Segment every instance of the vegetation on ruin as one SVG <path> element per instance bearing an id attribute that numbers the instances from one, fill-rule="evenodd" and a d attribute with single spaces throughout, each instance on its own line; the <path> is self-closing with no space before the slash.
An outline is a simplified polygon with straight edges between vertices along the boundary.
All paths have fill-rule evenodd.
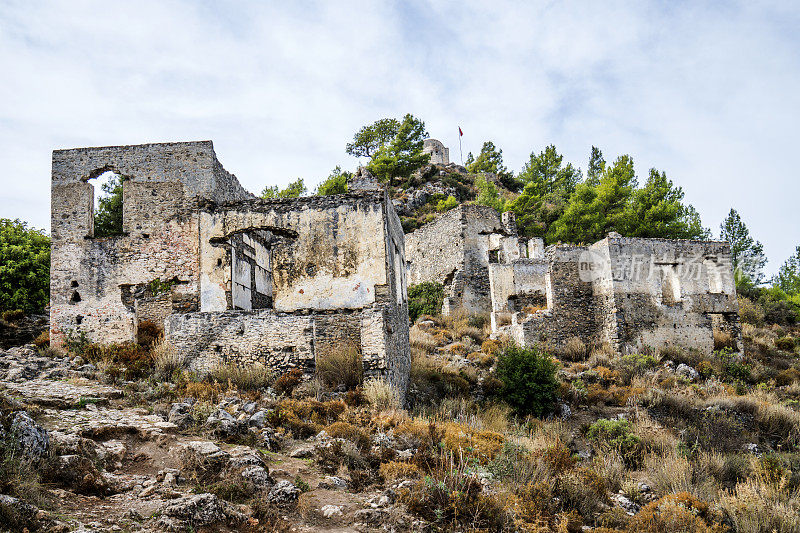
<path id="1" fill-rule="evenodd" d="M 352 177 L 352 173 L 347 171 L 342 171 L 341 167 L 337 165 L 330 174 L 318 187 L 316 191 L 316 195 L 325 196 L 337 194 L 343 194 L 347 192 L 347 180 Z"/>
<path id="2" fill-rule="evenodd" d="M 444 295 L 444 289 L 442 284 L 434 282 L 421 282 L 423 283 L 409 285 L 407 290 L 408 294 L 409 319 L 413 322 L 419 317 L 423 315 L 434 315 L 441 312 Z"/>
<path id="3" fill-rule="evenodd" d="M 276 199 L 297 198 L 305 195 L 308 191 L 302 178 L 298 178 L 298 179 L 288 184 L 285 188 L 281 189 L 276 185 L 265 187 L 259 196 L 264 199 Z"/>

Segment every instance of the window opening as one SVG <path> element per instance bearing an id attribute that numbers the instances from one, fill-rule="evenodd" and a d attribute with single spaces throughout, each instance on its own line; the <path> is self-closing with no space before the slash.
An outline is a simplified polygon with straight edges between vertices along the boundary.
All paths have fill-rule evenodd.
<path id="1" fill-rule="evenodd" d="M 106 171 L 94 178 L 94 192 L 92 217 L 93 221 L 93 237 L 105 237 L 123 234 L 123 180 L 120 175 L 112 171 Z"/>

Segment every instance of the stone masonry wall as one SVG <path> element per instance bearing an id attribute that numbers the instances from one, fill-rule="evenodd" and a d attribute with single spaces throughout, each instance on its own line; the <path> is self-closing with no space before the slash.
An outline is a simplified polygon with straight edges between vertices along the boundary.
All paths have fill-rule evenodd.
<path id="1" fill-rule="evenodd" d="M 633 351 L 645 348 L 672 345 L 697 349 L 705 353 L 711 353 L 713 345 L 714 316 L 721 323 L 730 324 L 729 329 L 738 337 L 738 305 L 727 242 L 623 238 L 612 234 L 605 241 L 611 261 L 611 272 L 613 276 L 614 303 L 617 317 L 617 339 L 620 351 Z"/>
<path id="2" fill-rule="evenodd" d="M 580 269 L 580 257 L 587 248 L 579 246 L 560 245 L 549 247 L 545 254 L 550 267 L 547 283 L 547 311 L 537 311 L 532 317 L 526 317 L 521 313 L 515 313 L 512 328 L 520 330 L 516 335 L 527 346 L 537 343 L 543 343 L 556 348 L 562 348 L 573 336 L 590 343 L 599 337 L 599 330 L 595 315 L 595 299 L 592 282 L 581 280 Z"/>
<path id="3" fill-rule="evenodd" d="M 490 262 L 490 251 L 500 263 L 521 257 L 518 238 L 510 234 L 497 211 L 489 207 L 474 205 L 462 205 L 406 236 L 406 253 L 409 264 L 409 283 L 414 284 L 429 281 L 441 283 L 445 288 L 445 311 L 462 307 L 472 313 L 488 313 L 491 309 L 490 287 L 488 266 Z"/>
<path id="4" fill-rule="evenodd" d="M 713 332 L 717 330 L 728 332 L 739 343 L 738 307 L 728 244 L 722 242 L 623 238 L 614 233 L 589 247 L 550 246 L 545 254 L 549 267 L 547 275 L 547 310 L 528 316 L 522 313 L 512 314 L 511 326 L 505 326 L 493 314 L 493 327 L 497 333 L 507 333 L 523 344 L 544 343 L 559 349 L 574 336 L 591 345 L 606 343 L 615 351 L 625 353 L 673 345 L 708 353 L 714 349 Z M 497 293 L 494 298 L 501 308 L 505 293 L 516 290 L 511 279 L 511 266 L 493 265 L 493 280 Z"/>
<path id="5" fill-rule="evenodd" d="M 51 311 L 51 337 L 56 346 L 68 331 L 81 332 L 97 342 L 119 342 L 135 339 L 137 322 L 135 300 L 123 301 L 123 292 L 129 295 L 144 294 L 143 287 L 155 279 L 175 281 L 169 292 L 175 296 L 175 310 L 190 311 L 198 307 L 199 297 L 197 196 L 221 194 L 233 197 L 246 195 L 231 174 L 214 174 L 218 165 L 211 141 L 185 143 L 172 143 L 59 150 L 53 152 L 52 179 Z M 123 235 L 96 238 L 93 231 L 94 187 L 89 181 L 107 171 L 114 171 L 123 178 Z"/>

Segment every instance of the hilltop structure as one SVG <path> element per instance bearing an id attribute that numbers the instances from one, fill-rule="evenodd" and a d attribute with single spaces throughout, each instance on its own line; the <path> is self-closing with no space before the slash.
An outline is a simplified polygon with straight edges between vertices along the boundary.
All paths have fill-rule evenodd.
<path id="1" fill-rule="evenodd" d="M 295 367 L 313 373 L 316 359 L 348 342 L 361 350 L 365 376 L 384 376 L 404 395 L 410 362 L 403 230 L 386 191 L 351 183 L 347 194 L 267 201 L 253 196 L 219 163 L 210 141 L 60 150 L 53 151 L 52 196 L 51 339 L 56 345 L 73 333 L 104 343 L 136 340 L 138 329 L 144 324 L 163 329 L 166 339 L 184 354 L 191 368 L 205 371 L 220 363 L 260 363 L 282 372 Z M 98 238 L 94 236 L 94 195 L 91 180 L 110 170 L 123 179 L 123 235 Z"/>
<path id="2" fill-rule="evenodd" d="M 447 165 L 450 163 L 449 156 L 449 148 L 445 147 L 443 143 L 436 139 L 430 138 L 423 141 L 423 153 L 427 153 L 430 154 L 430 163 L 433 164 Z"/>

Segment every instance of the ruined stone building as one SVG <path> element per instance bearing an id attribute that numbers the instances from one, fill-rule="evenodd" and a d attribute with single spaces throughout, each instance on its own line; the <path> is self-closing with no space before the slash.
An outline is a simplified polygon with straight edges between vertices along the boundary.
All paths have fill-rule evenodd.
<path id="1" fill-rule="evenodd" d="M 427 281 L 441 283 L 445 291 L 444 314 L 460 308 L 472 313 L 490 313 L 494 336 L 509 336 L 521 345 L 544 344 L 559 349 L 574 337 L 590 345 L 608 344 L 614 351 L 622 352 L 674 345 L 709 352 L 714 348 L 714 331 L 728 333 L 738 347 L 739 333 L 738 310 L 729 245 L 721 242 L 655 239 L 632 239 L 613 234 L 591 246 L 553 245 L 545 249 L 541 238 L 523 239 L 518 236 L 513 212 L 500 214 L 488 206 L 462 205 L 405 236 L 409 284 L 416 284 Z"/>
<path id="2" fill-rule="evenodd" d="M 471 313 L 489 313 L 491 309 L 489 270 L 490 263 L 507 263 L 522 258 L 542 256 L 542 239 L 527 240 L 519 238 L 513 213 L 508 212 L 501 215 L 491 207 L 475 205 L 461 205 L 406 236 L 406 256 L 409 284 L 416 284 L 427 281 L 441 283 L 445 288 L 444 314 L 460 307 Z"/>
<path id="3" fill-rule="evenodd" d="M 731 337 L 734 351 L 739 349 L 738 307 L 729 246 L 726 242 L 632 238 L 612 233 L 604 239 L 590 246 L 554 245 L 547 248 L 541 260 L 520 259 L 504 264 L 490 264 L 489 269 L 492 304 L 492 326 L 495 335 L 508 335 L 521 345 L 545 344 L 558 349 L 574 338 L 596 345 L 607 343 L 614 351 L 624 353 L 673 345 L 708 353 L 714 349 L 714 332 L 725 332 Z"/>
<path id="4" fill-rule="evenodd" d="M 436 164 L 447 165 L 450 163 L 449 156 L 449 148 L 445 147 L 443 143 L 436 139 L 429 138 L 423 141 L 423 153 L 427 153 L 430 154 L 430 164 Z"/>
<path id="5" fill-rule="evenodd" d="M 247 192 L 217 160 L 211 141 L 61 150 L 52 152 L 52 193 L 51 338 L 56 345 L 68 335 L 84 334 L 91 340 L 106 343 L 136 340 L 139 326 L 147 322 L 164 329 L 165 338 L 186 356 L 190 368 L 206 371 L 218 363 L 262 363 L 280 372 L 296 367 L 311 373 L 317 358 L 347 342 L 361 351 L 366 376 L 385 376 L 404 393 L 410 364 L 404 235 L 386 191 L 351 183 L 347 194 L 293 199 L 262 200 Z M 93 179 L 110 170 L 123 178 L 123 235 L 95 238 Z"/>

